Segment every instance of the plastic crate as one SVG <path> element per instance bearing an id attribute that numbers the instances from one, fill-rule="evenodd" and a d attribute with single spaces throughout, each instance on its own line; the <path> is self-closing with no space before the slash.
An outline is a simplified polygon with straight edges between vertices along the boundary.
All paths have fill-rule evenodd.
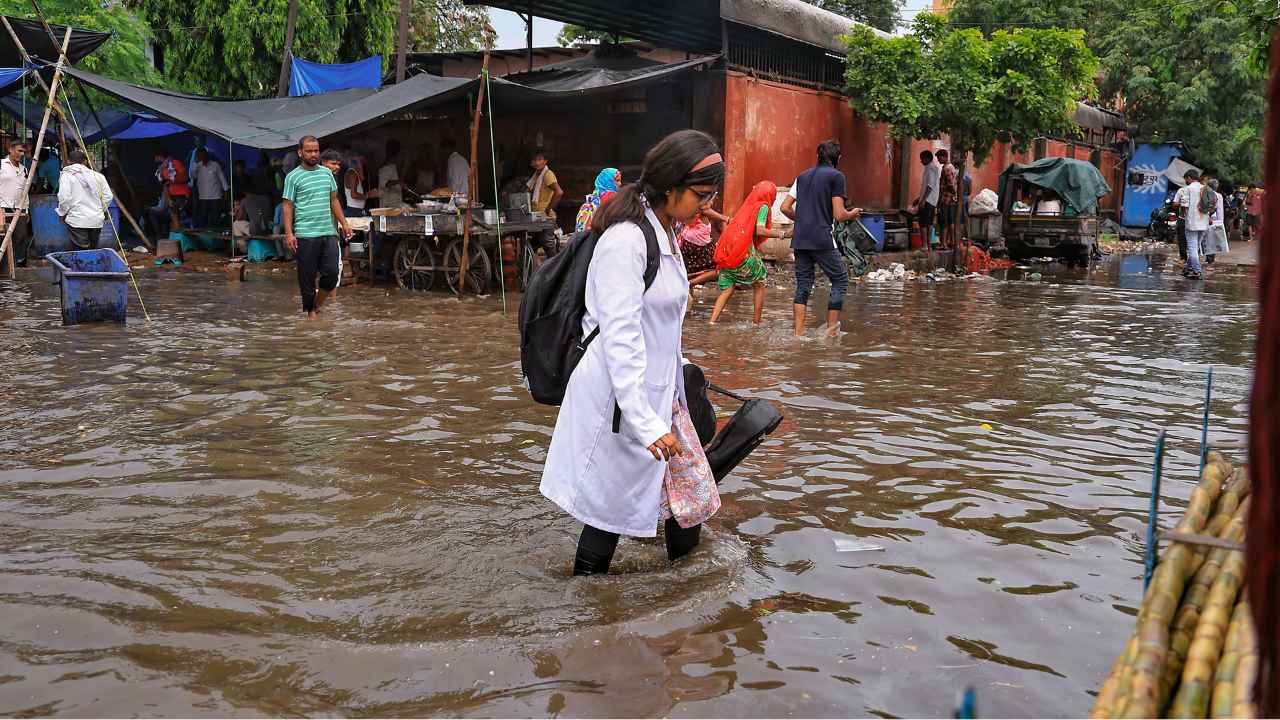
<path id="1" fill-rule="evenodd" d="M 127 297 L 129 278 L 128 264 L 113 249 L 97 249 L 46 254 L 46 258 L 57 271 L 60 290 L 63 324 L 72 325 L 89 322 L 125 322 L 127 313 Z"/>

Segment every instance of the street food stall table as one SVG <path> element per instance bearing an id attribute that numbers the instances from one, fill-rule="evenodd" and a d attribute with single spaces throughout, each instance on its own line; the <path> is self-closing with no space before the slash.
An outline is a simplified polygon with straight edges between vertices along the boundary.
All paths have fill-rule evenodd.
<path id="1" fill-rule="evenodd" d="M 430 290 L 441 276 L 449 288 L 456 293 L 462 250 L 463 217 L 450 213 L 415 213 L 374 216 L 372 226 L 384 248 L 392 249 L 392 270 L 399 287 L 415 290 Z M 484 223 L 480 211 L 473 211 L 468 257 L 466 286 L 469 291 L 482 295 L 489 293 L 495 281 L 504 281 L 520 289 L 525 288 L 536 264 L 532 235 L 556 229 L 554 221 L 538 217 L 529 219 Z M 499 277 L 499 252 L 506 279 Z M 374 248 L 370 246 L 367 257 L 374 258 Z"/>

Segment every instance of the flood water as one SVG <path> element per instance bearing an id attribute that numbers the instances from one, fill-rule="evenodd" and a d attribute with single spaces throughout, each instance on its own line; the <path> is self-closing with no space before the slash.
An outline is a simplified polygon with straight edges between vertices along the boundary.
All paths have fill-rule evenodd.
<path id="1" fill-rule="evenodd" d="M 302 322 L 293 280 L 278 274 L 231 285 L 222 275 L 139 271 L 152 323 L 133 305 L 128 326 L 61 327 L 56 289 L 34 271 L 0 282 L 0 379 L 0 715 L 120 716 L 409 715 L 514 716 L 948 716 L 961 689 L 974 686 L 981 716 L 1082 716 L 1130 629 L 1141 592 L 1141 559 L 1153 442 L 1167 428 L 1166 514 L 1182 506 L 1195 472 L 1206 368 L 1214 367 L 1211 440 L 1242 459 L 1256 312 L 1252 279 L 1220 272 L 1201 287 L 1167 270 L 1127 274 L 1117 258 L 1091 273 L 1045 270 L 1044 281 L 983 280 L 855 286 L 838 340 L 790 339 L 790 289 L 770 288 L 765 327 L 706 324 L 713 295 L 703 293 L 686 327 L 686 352 L 719 384 L 778 403 L 788 419 L 722 486 L 724 505 L 691 558 L 670 566 L 660 541 L 624 541 L 609 578 L 568 577 L 578 526 L 536 492 L 556 409 L 533 404 L 520 384 L 514 297 L 467 298 L 375 288 L 343 289 L 327 320 Z M 729 321 L 748 317 L 749 296 L 731 304 Z"/>

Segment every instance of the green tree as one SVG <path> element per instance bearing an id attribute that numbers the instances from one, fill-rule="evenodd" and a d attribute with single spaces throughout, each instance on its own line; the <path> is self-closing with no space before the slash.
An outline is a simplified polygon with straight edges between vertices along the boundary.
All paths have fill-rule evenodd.
<path id="1" fill-rule="evenodd" d="M 1100 58 L 1102 74 L 1098 89 L 1104 102 L 1123 109 L 1139 140 L 1182 141 L 1199 164 L 1213 168 L 1232 181 L 1247 181 L 1260 176 L 1267 51 L 1277 15 L 1275 0 L 1210 0 L 1201 4 L 1180 0 L 1070 0 L 1054 3 L 1027 3 L 1020 0 L 958 0 L 949 17 L 954 27 L 979 27 L 989 36 L 1002 26 L 1034 24 L 1041 27 L 1081 28 L 1086 42 Z"/>
<path id="2" fill-rule="evenodd" d="M 607 31 L 591 30 L 579 25 L 565 24 L 557 37 L 557 43 L 563 47 L 579 47 L 587 45 L 618 42 L 626 39 Z"/>
<path id="3" fill-rule="evenodd" d="M 151 35 L 151 27 L 128 9 L 117 3 L 92 2 L 85 0 L 42 0 L 41 6 L 48 20 L 52 23 L 69 25 L 81 29 L 113 33 L 114 37 L 80 62 L 77 66 L 89 71 L 130 82 L 155 83 L 159 78 L 146 58 L 146 44 Z M 13 17 L 34 18 L 34 11 L 27 0 L 0 0 L 0 12 Z"/>
<path id="4" fill-rule="evenodd" d="M 409 48 L 411 52 L 457 52 L 478 50 L 484 47 L 492 48 L 494 40 L 487 11 L 484 7 L 467 5 L 460 0 L 413 0 L 409 36 Z"/>
<path id="5" fill-rule="evenodd" d="M 858 21 L 886 32 L 893 32 L 901 22 L 901 10 L 906 0 L 806 0 L 811 4 L 838 14 Z"/>
<path id="6" fill-rule="evenodd" d="M 996 31 L 989 40 L 976 29 L 951 29 L 939 15 L 923 14 L 916 17 L 911 35 L 882 38 L 866 28 L 857 28 L 849 36 L 845 90 L 855 111 L 872 122 L 885 122 L 895 138 L 935 138 L 947 133 L 959 157 L 969 150 L 980 164 L 996 141 L 1010 142 L 1016 149 L 1025 150 L 1033 139 L 1043 134 L 1071 135 L 1076 129 L 1071 117 L 1076 102 L 1097 92 L 1092 81 L 1099 64 L 1085 44 L 1080 30 L 1021 28 Z"/>
<path id="7" fill-rule="evenodd" d="M 133 10 L 150 22 L 165 53 L 165 75 L 174 85 L 196 92 L 234 97 L 254 97 L 275 93 L 285 38 L 289 0 L 129 0 Z M 395 30 L 399 9 L 398 0 L 300 0 L 293 52 L 295 56 L 323 63 L 349 62 L 374 54 L 390 55 L 394 50 Z"/>

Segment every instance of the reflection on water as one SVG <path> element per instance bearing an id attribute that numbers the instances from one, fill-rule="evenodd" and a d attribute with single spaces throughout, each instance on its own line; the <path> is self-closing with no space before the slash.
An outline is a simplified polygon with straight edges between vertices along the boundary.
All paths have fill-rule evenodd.
<path id="1" fill-rule="evenodd" d="M 1141 540 L 1151 446 L 1158 428 L 1169 428 L 1168 507 L 1182 505 L 1195 470 L 1204 369 L 1215 366 L 1214 443 L 1243 442 L 1255 311 L 1251 280 L 1222 273 L 1199 288 L 1172 276 L 1161 259 L 1141 272 L 1114 260 L 1092 274 L 961 281 L 856 287 L 845 307 L 845 334 L 837 340 L 788 338 L 789 292 L 771 290 L 764 328 L 742 324 L 750 303 L 734 303 L 725 325 L 706 326 L 712 295 L 702 294 L 687 327 L 687 351 L 716 382 L 783 405 L 787 421 L 723 486 L 724 505 L 695 554 L 672 568 L 659 540 L 622 543 L 615 575 L 585 582 L 567 578 L 577 527 L 535 490 L 555 410 L 532 404 L 520 385 L 516 327 L 498 300 L 345 288 L 328 321 L 301 323 L 292 281 L 275 276 L 229 285 L 222 276 L 146 271 L 141 282 L 155 323 L 61 328 L 56 297 L 34 272 L 0 284 L 1 362 L 8 383 L 0 423 L 0 714 L 107 715 L 347 714 L 376 715 L 945 715 L 963 686 L 975 685 L 984 715 L 1080 715 L 1117 650 L 1139 600 Z"/>

